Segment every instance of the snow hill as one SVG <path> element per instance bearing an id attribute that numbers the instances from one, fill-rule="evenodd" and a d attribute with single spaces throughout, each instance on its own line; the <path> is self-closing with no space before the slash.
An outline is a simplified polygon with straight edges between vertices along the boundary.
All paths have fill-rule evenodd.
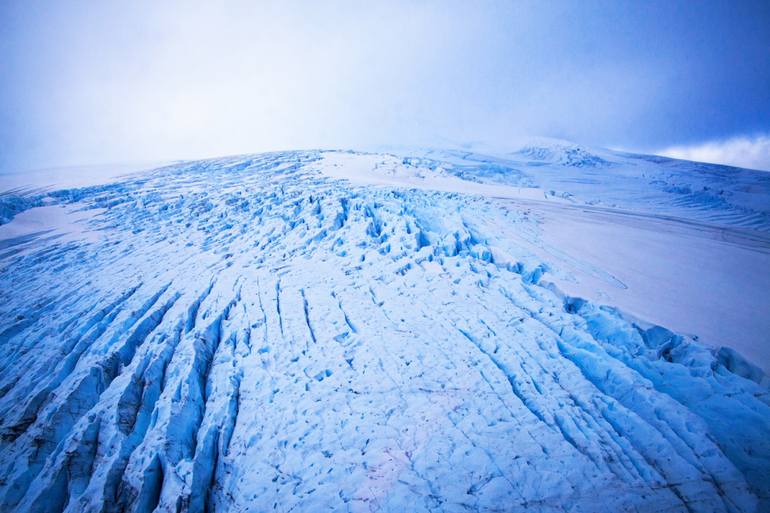
<path id="1" fill-rule="evenodd" d="M 512 152 L 391 148 L 388 152 L 304 151 L 251 155 L 177 164 L 99 185 L 70 189 L 15 189 L 0 196 L 0 470 L 0 512 L 534 511 L 757 512 L 770 510 L 770 339 L 770 174 L 582 147 L 559 141 L 536 141 Z"/>

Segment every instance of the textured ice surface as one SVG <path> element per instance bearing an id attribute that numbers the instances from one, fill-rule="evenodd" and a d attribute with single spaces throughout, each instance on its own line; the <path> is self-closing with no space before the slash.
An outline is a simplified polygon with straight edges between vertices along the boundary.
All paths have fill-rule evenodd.
<path id="1" fill-rule="evenodd" d="M 283 511 L 765 511 L 770 507 L 770 399 L 765 373 L 731 349 L 708 349 L 692 338 L 587 299 L 568 296 L 555 285 L 560 265 L 574 264 L 569 249 L 547 265 L 538 253 L 544 224 L 532 203 L 536 197 L 555 205 L 630 208 L 749 237 L 767 253 L 768 209 L 769 183 L 762 175 L 714 166 L 689 172 L 684 164 L 546 145 L 495 158 L 429 150 L 403 155 L 295 152 L 238 157 L 175 165 L 144 176 L 88 188 L 0 197 L 5 213 L 53 206 L 77 215 L 77 232 L 88 236 L 51 237 L 37 232 L 1 241 L 0 260 L 0 510 L 24 512 Z"/>

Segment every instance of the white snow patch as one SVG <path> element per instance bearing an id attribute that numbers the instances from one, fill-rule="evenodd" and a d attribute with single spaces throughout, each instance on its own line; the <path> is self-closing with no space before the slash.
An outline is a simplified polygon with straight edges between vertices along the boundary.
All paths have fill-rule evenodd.
<path id="1" fill-rule="evenodd" d="M 0 174 L 0 192 L 4 191 L 20 189 L 54 188 L 59 189 L 100 185 L 127 178 L 155 169 L 167 164 L 167 162 L 145 162 L 141 163 L 128 163 L 82 166 L 69 166 L 10 172 Z"/>
<path id="2" fill-rule="evenodd" d="M 770 316 L 757 314 L 770 311 L 770 272 L 760 272 L 770 268 L 770 238 L 742 230 L 732 230 L 653 216 L 642 216 L 627 212 L 587 207 L 565 208 L 542 202 L 528 202 L 523 205 L 541 221 L 539 234 L 528 237 L 511 229 L 505 232 L 507 236 L 519 238 L 554 270 L 549 278 L 568 294 L 615 306 L 628 313 L 677 331 L 694 335 L 711 347 L 731 346 L 770 373 Z M 511 207 L 521 209 L 522 203 L 512 203 Z"/>
<path id="3" fill-rule="evenodd" d="M 100 240 L 102 233 L 89 228 L 88 221 L 106 210 L 104 209 L 83 209 L 84 205 L 71 204 L 67 205 L 51 205 L 31 208 L 18 214 L 8 223 L 0 226 L 0 247 L 22 246 L 28 249 L 33 246 L 38 238 L 55 239 L 60 242 L 73 241 L 77 240 L 95 242 Z"/>
<path id="4" fill-rule="evenodd" d="M 355 185 L 368 185 L 409 188 L 505 198 L 545 199 L 547 195 L 542 189 L 527 187 L 513 187 L 471 182 L 452 175 L 442 168 L 433 170 L 425 167 L 405 166 L 397 156 L 384 154 L 369 154 L 342 152 L 325 152 L 322 159 L 317 165 L 320 172 L 329 177 L 346 180 Z"/>

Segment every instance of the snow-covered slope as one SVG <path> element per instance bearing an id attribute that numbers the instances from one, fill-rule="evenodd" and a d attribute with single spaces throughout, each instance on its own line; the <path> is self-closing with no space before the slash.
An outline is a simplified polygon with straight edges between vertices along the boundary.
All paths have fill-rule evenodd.
<path id="1" fill-rule="evenodd" d="M 175 165 L 115 183 L 79 189 L 1 196 L 0 205 L 8 222 L 0 233 L 0 510 L 24 512 L 163 511 L 766 511 L 770 504 L 770 397 L 765 373 L 732 350 L 746 336 L 756 348 L 763 324 L 729 330 L 737 340 L 716 340 L 720 333 L 684 305 L 670 317 L 692 331 L 658 325 L 665 312 L 645 302 L 644 276 L 659 280 L 658 288 L 687 295 L 688 275 L 673 284 L 623 262 L 627 256 L 580 245 L 583 236 L 597 244 L 640 245 L 636 235 L 651 233 L 743 263 L 730 276 L 701 264 L 706 283 L 723 282 L 725 292 L 690 294 L 705 307 L 744 300 L 750 318 L 761 317 L 768 300 L 763 267 L 770 259 L 770 180 L 761 173 L 584 149 L 559 142 L 489 156 L 457 151 L 414 150 L 380 154 L 348 152 L 290 152 L 237 157 Z M 732 282 L 743 271 L 755 276 L 743 295 Z M 687 256 L 673 251 L 681 270 Z M 555 229 L 572 220 L 566 234 Z"/>

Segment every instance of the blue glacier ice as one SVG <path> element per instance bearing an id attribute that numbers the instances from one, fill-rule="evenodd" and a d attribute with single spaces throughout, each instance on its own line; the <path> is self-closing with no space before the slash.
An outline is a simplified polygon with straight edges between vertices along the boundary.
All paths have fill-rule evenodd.
<path id="1" fill-rule="evenodd" d="M 770 245 L 770 174 L 582 147 L 559 141 L 538 141 L 510 152 L 409 148 L 375 152 L 331 151 L 280 152 L 180 163 L 99 185 L 69 189 L 15 189 L 0 196 L 0 512 L 98 512 L 327 511 L 758 512 L 770 510 L 770 399 L 767 361 Z M 709 267 L 708 255 L 729 267 Z M 648 285 L 662 292 L 659 299 L 648 296 Z"/>

